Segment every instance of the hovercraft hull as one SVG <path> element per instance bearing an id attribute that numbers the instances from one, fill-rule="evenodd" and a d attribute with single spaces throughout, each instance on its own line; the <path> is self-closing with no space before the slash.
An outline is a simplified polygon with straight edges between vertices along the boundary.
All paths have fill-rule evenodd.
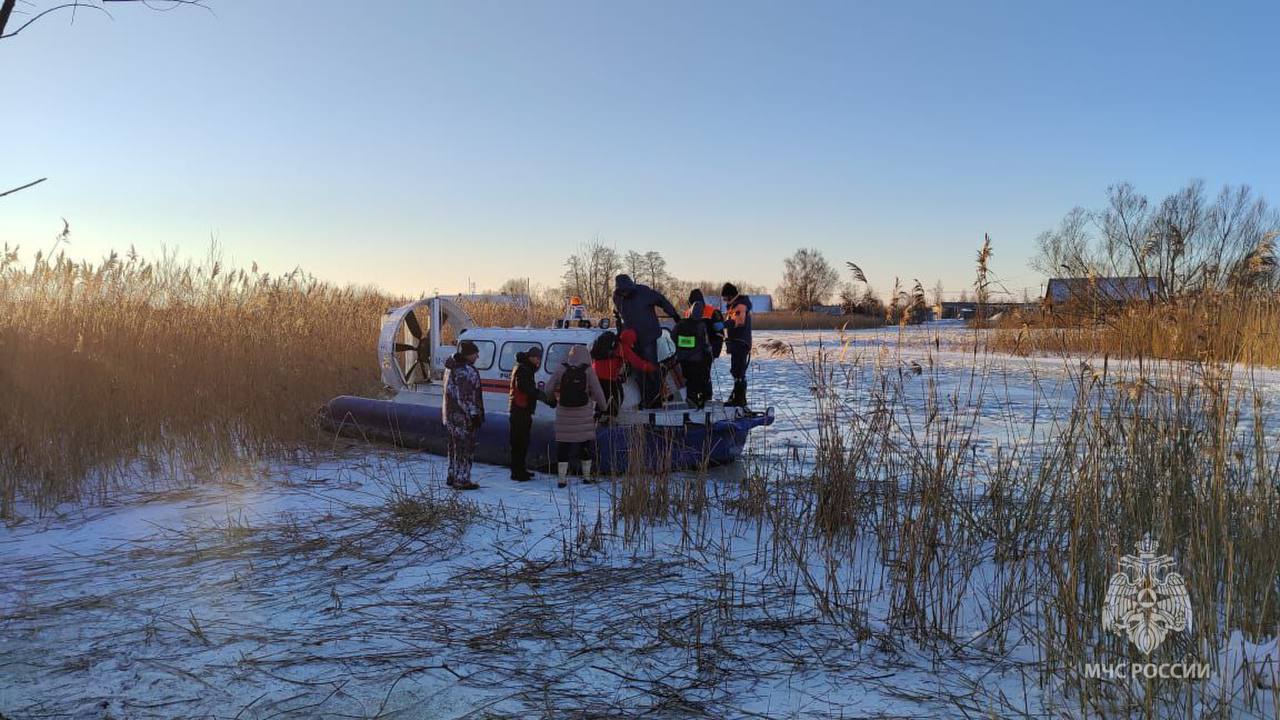
<path id="1" fill-rule="evenodd" d="M 654 423 L 623 424 L 618 422 L 602 423 L 597 429 L 598 468 L 604 473 L 620 473 L 632 468 L 632 458 L 640 462 L 633 467 L 649 469 L 694 469 L 731 463 L 741 455 L 749 433 L 753 428 L 773 423 L 773 413 L 742 413 L 735 417 L 704 422 L 685 422 L 673 425 Z M 322 426 L 343 436 L 421 450 L 442 455 L 447 453 L 446 433 L 439 406 L 425 403 L 401 402 L 341 395 L 330 401 L 319 414 Z M 510 448 L 510 418 L 507 413 L 490 411 L 478 433 L 475 460 L 491 464 L 508 465 Z M 530 468 L 551 468 L 556 455 L 553 417 L 535 415 L 527 461 Z"/>

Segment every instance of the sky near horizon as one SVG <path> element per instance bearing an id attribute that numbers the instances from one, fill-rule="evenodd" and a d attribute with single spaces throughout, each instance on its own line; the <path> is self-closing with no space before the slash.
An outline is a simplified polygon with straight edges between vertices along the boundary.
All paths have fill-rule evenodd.
<path id="1" fill-rule="evenodd" d="M 379 2 L 206 0 L 213 13 L 190 7 L 156 13 L 134 5 L 111 6 L 113 20 L 91 12 L 52 15 L 0 44 L 4 88 L 0 118 L 0 192 L 45 175 L 49 181 L 0 200 L 0 241 L 22 246 L 24 258 L 51 245 L 64 217 L 72 224 L 71 254 L 96 260 L 112 248 L 203 257 L 214 238 L 228 260 L 281 273 L 298 265 L 326 280 L 376 285 L 407 295 L 495 287 L 510 276 L 555 283 L 565 256 L 596 236 L 622 250 L 659 250 L 679 278 L 740 279 L 775 287 L 783 258 L 800 246 L 817 247 L 833 262 L 857 261 L 881 293 L 899 277 L 959 290 L 972 283 L 974 256 L 985 232 L 993 237 L 996 276 L 1013 292 L 1038 292 L 1042 279 L 1027 267 L 1035 236 L 1075 206 L 1099 207 L 1108 185 L 1127 180 L 1155 198 L 1199 177 L 1213 194 L 1224 183 L 1245 183 L 1280 204 L 1280 3 L 570 2 Z"/>

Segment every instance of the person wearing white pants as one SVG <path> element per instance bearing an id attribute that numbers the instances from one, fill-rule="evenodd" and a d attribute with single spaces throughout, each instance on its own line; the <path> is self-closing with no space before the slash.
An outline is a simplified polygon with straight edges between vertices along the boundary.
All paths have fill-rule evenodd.
<path id="1" fill-rule="evenodd" d="M 554 398 L 556 410 L 555 433 L 557 443 L 558 487 L 566 487 L 570 472 L 580 472 L 587 483 L 593 481 L 591 473 L 595 451 L 596 427 L 596 412 L 608 408 L 608 400 L 595 374 L 591 369 L 591 358 L 586 345 L 575 345 L 570 351 L 566 362 L 556 369 L 546 387 L 547 395 Z"/>

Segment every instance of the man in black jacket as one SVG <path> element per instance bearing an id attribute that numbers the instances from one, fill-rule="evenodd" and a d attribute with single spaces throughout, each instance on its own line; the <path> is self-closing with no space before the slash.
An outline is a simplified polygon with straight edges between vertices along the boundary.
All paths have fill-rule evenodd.
<path id="1" fill-rule="evenodd" d="M 511 479 L 520 482 L 531 480 L 532 476 L 526 467 L 533 417 L 538 401 L 549 402 L 546 396 L 534 377 L 542 361 L 542 348 L 536 345 L 527 350 L 516 354 L 516 367 L 511 376 L 509 394 Z"/>
<path id="2" fill-rule="evenodd" d="M 615 289 L 612 295 L 613 304 L 623 327 L 634 329 L 637 336 L 636 353 L 651 363 L 657 363 L 657 352 L 656 343 L 661 333 L 661 328 L 654 308 L 658 308 L 674 321 L 681 319 L 676 309 L 665 296 L 645 285 L 634 282 L 629 275 L 622 274 L 615 277 Z M 642 407 L 652 407 L 661 405 L 661 378 L 655 373 L 645 373 L 640 376 Z"/>

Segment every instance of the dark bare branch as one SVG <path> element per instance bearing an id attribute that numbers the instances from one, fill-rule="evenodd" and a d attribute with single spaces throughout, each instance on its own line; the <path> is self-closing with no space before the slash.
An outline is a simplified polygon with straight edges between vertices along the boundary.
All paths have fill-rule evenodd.
<path id="1" fill-rule="evenodd" d="M 212 13 L 212 9 L 206 4 L 205 0 L 100 0 L 93 2 L 86 0 L 77 0 L 58 4 L 40 11 L 11 31 L 5 32 L 16 4 L 16 0 L 4 0 L 0 7 L 0 39 L 12 38 L 29 26 L 47 15 L 63 10 L 71 10 L 73 14 L 81 7 L 94 9 L 112 18 L 111 14 L 103 6 L 107 3 L 135 3 L 140 4 L 154 11 L 166 12 L 180 6 L 190 6 L 202 8 Z"/>
<path id="2" fill-rule="evenodd" d="M 43 182 L 48 178 L 41 178 L 39 179 L 18 187 L 0 193 L 0 198 L 17 192 L 31 187 Z"/>
<path id="3" fill-rule="evenodd" d="M 84 7 L 91 8 L 103 13 L 110 17 L 110 13 L 104 8 L 94 4 L 86 2 L 70 2 L 54 6 L 46 9 L 36 14 L 24 22 L 11 32 L 0 34 L 0 39 L 7 39 L 16 36 L 26 28 L 45 16 L 60 10 Z"/>

